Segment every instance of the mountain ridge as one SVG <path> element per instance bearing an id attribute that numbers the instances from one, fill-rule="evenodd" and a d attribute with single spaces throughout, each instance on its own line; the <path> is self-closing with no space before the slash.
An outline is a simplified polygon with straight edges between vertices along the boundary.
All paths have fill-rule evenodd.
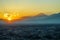
<path id="1" fill-rule="evenodd" d="M 60 24 L 60 13 L 56 13 L 58 14 L 54 14 L 49 16 L 37 16 L 28 18 L 21 21 L 20 19 L 20 21 L 16 21 L 13 23 L 11 24 Z M 0 24 L 5 22 L 1 21 Z"/>
<path id="2" fill-rule="evenodd" d="M 36 17 L 36 16 L 32 18 L 22 21 L 21 23 L 33 24 L 43 24 L 41 23 L 48 24 L 53 24 L 51 23 L 55 24 L 59 24 L 60 22 L 60 13 L 56 13 L 58 14 L 49 15 L 51 16 L 45 16 L 47 17 L 44 16 L 43 20 L 42 17 L 38 16 L 40 17 Z"/>

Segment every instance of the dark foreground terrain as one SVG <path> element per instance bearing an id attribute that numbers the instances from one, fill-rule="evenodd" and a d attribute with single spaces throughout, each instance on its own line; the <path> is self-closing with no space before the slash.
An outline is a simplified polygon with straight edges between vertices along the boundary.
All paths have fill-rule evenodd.
<path id="1" fill-rule="evenodd" d="M 0 25 L 0 40 L 60 40 L 60 25 L 58 24 L 39 24 L 37 25 L 14 25 L 16 26 L 12 25 L 14 26 L 10 25 Z"/>

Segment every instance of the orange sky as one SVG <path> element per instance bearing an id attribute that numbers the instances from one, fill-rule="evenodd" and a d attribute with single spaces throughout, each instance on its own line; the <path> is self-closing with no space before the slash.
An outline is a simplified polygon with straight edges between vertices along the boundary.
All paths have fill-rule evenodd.
<path id="1" fill-rule="evenodd" d="M 0 18 L 4 18 L 4 14 L 7 13 L 11 16 L 13 17 L 11 18 L 16 18 L 15 15 L 17 15 L 17 19 L 19 17 L 28 16 L 32 16 L 36 15 L 40 13 L 45 13 L 46 15 L 50 15 L 55 13 L 60 12 L 60 0 L 0 0 Z"/>

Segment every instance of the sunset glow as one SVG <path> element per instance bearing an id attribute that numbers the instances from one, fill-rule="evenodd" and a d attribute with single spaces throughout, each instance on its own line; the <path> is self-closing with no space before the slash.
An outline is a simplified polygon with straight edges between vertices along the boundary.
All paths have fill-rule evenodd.
<path id="1" fill-rule="evenodd" d="M 7 19 L 10 21 L 13 19 L 9 18 Z"/>
<path id="2" fill-rule="evenodd" d="M 0 18 L 7 19 L 7 20 L 20 19 L 25 16 L 34 16 L 40 13 L 45 13 L 43 14 L 49 15 L 59 12 L 60 12 L 60 7 L 59 3 L 60 5 L 60 0 L 0 0 Z"/>
<path id="3" fill-rule="evenodd" d="M 8 13 L 5 13 L 4 15 L 4 19 L 11 21 L 12 19 Z"/>
<path id="4" fill-rule="evenodd" d="M 8 17 L 8 13 L 5 13 L 4 16 L 6 19 Z"/>

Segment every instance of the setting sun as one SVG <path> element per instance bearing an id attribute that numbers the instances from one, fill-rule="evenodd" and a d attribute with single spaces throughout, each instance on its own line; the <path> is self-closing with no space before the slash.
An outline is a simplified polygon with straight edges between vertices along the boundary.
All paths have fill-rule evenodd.
<path id="1" fill-rule="evenodd" d="M 13 19 L 9 18 L 7 19 L 10 21 Z"/>
<path id="2" fill-rule="evenodd" d="M 8 17 L 8 13 L 5 13 L 4 16 L 6 19 Z"/>
<path id="3" fill-rule="evenodd" d="M 4 15 L 4 19 L 11 21 L 12 19 L 8 13 L 5 13 Z"/>

